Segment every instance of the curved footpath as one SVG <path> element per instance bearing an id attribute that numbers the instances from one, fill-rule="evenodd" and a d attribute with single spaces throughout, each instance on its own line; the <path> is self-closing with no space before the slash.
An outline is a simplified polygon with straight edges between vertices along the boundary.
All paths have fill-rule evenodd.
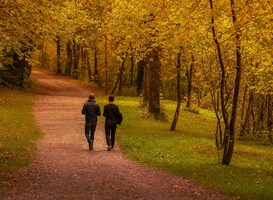
<path id="1" fill-rule="evenodd" d="M 201 187 L 188 180 L 174 176 L 168 173 L 138 164 L 124 156 L 118 147 L 112 151 L 107 151 L 104 133 L 103 124 L 99 124 L 95 134 L 94 151 L 88 150 L 84 134 L 84 118 L 81 114 L 82 105 L 87 99 L 88 93 L 94 92 L 95 88 L 78 83 L 61 76 L 58 76 L 38 70 L 33 70 L 32 77 L 36 79 L 43 89 L 36 99 L 33 108 L 33 113 L 36 119 L 37 125 L 41 128 L 44 133 L 44 137 L 37 141 L 37 148 L 33 154 L 33 164 L 28 168 L 22 170 L 15 174 L 11 175 L 11 179 L 8 184 L 3 187 L 0 192 L 0 199 L 22 199 L 26 200 L 43 199 L 56 199 L 107 200 L 130 200 L 136 199 L 147 200 L 171 200 L 202 199 L 207 200 L 232 199 L 229 197 Z"/>

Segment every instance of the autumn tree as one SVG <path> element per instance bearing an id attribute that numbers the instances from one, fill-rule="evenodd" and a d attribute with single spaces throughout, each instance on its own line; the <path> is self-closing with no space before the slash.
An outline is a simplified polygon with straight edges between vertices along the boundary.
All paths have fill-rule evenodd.
<path id="1" fill-rule="evenodd" d="M 0 84 L 7 85 L 11 84 L 19 86 L 24 86 L 27 81 L 30 74 L 31 67 L 30 62 L 31 56 L 31 52 L 39 45 L 41 41 L 42 25 L 42 19 L 46 14 L 43 10 L 40 2 L 35 1 L 15 0 L 9 1 L 2 1 L 0 4 L 1 41 L 0 42 L 0 68 L 1 72 L 0 79 Z"/>
<path id="2" fill-rule="evenodd" d="M 123 2 L 119 1 L 114 4 L 113 9 L 112 24 L 112 34 L 111 39 L 114 43 L 116 47 L 116 51 L 120 51 L 122 55 L 125 52 L 132 51 L 133 48 L 136 59 L 145 60 L 146 64 L 144 69 L 146 74 L 145 89 L 146 92 L 149 91 L 148 95 L 149 105 L 149 112 L 153 114 L 160 114 L 160 75 L 161 77 L 160 70 L 161 66 L 160 55 L 160 47 L 158 39 L 159 35 L 158 31 L 160 24 L 160 12 L 162 8 L 160 1 L 155 1 L 151 4 L 152 3 L 146 1 L 141 4 L 139 2 L 131 1 L 125 1 Z M 127 28 L 130 27 L 131 30 Z M 125 27 L 126 24 L 128 27 Z"/>

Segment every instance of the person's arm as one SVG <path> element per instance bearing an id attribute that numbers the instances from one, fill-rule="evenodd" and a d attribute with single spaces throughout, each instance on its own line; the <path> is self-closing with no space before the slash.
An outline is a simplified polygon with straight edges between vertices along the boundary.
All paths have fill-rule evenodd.
<path id="1" fill-rule="evenodd" d="M 122 114 L 120 111 L 118 105 L 117 108 L 117 113 L 120 117 Z"/>
<path id="2" fill-rule="evenodd" d="M 103 116 L 106 117 L 106 106 L 104 106 Z"/>
<path id="3" fill-rule="evenodd" d="M 97 115 L 100 116 L 101 114 L 100 106 L 98 104 Z"/>
<path id="4" fill-rule="evenodd" d="M 123 121 L 123 117 L 121 112 L 120 111 L 118 105 L 116 110 L 117 120 L 117 124 L 121 125 L 122 121 Z"/>
<path id="5" fill-rule="evenodd" d="M 82 114 L 85 115 L 86 113 L 86 104 L 84 104 L 82 110 Z"/>

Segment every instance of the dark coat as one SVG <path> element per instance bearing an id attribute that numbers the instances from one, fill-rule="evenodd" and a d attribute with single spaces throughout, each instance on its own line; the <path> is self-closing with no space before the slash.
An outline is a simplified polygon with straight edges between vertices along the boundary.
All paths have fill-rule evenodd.
<path id="1" fill-rule="evenodd" d="M 101 114 L 100 107 L 96 102 L 94 99 L 89 99 L 83 106 L 82 110 L 82 114 L 85 115 L 85 121 L 88 122 L 96 122 L 98 121 L 97 116 L 100 116 Z"/>
<path id="2" fill-rule="evenodd" d="M 122 113 L 120 111 L 118 106 L 114 104 L 110 103 L 106 105 L 105 104 L 104 109 L 103 116 L 106 117 L 106 124 L 108 123 L 112 123 L 121 124 L 122 118 Z"/>

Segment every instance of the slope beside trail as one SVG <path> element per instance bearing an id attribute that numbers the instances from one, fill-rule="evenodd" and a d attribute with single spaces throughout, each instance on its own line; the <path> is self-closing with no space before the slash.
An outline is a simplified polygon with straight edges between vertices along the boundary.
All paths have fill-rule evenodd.
<path id="1" fill-rule="evenodd" d="M 94 151 L 88 150 L 87 144 L 84 134 L 84 118 L 81 114 L 82 105 L 87 99 L 88 93 L 95 92 L 96 88 L 72 81 L 67 78 L 49 73 L 39 70 L 33 70 L 31 77 L 37 80 L 42 89 L 35 101 L 33 108 L 33 113 L 36 119 L 37 124 L 44 133 L 43 137 L 37 141 L 37 148 L 33 154 L 33 164 L 29 167 L 11 175 L 9 183 L 4 186 L 0 191 L 0 198 L 5 200 L 14 199 L 34 200 L 39 199 L 55 199 L 108 200 L 132 200 L 136 199 L 147 200 L 173 200 L 202 199 L 207 200 L 232 199 L 229 197 L 201 187 L 186 179 L 180 178 L 165 172 L 138 164 L 124 156 L 118 147 L 112 151 L 106 151 L 106 145 L 103 124 L 99 123 L 95 134 Z"/>

